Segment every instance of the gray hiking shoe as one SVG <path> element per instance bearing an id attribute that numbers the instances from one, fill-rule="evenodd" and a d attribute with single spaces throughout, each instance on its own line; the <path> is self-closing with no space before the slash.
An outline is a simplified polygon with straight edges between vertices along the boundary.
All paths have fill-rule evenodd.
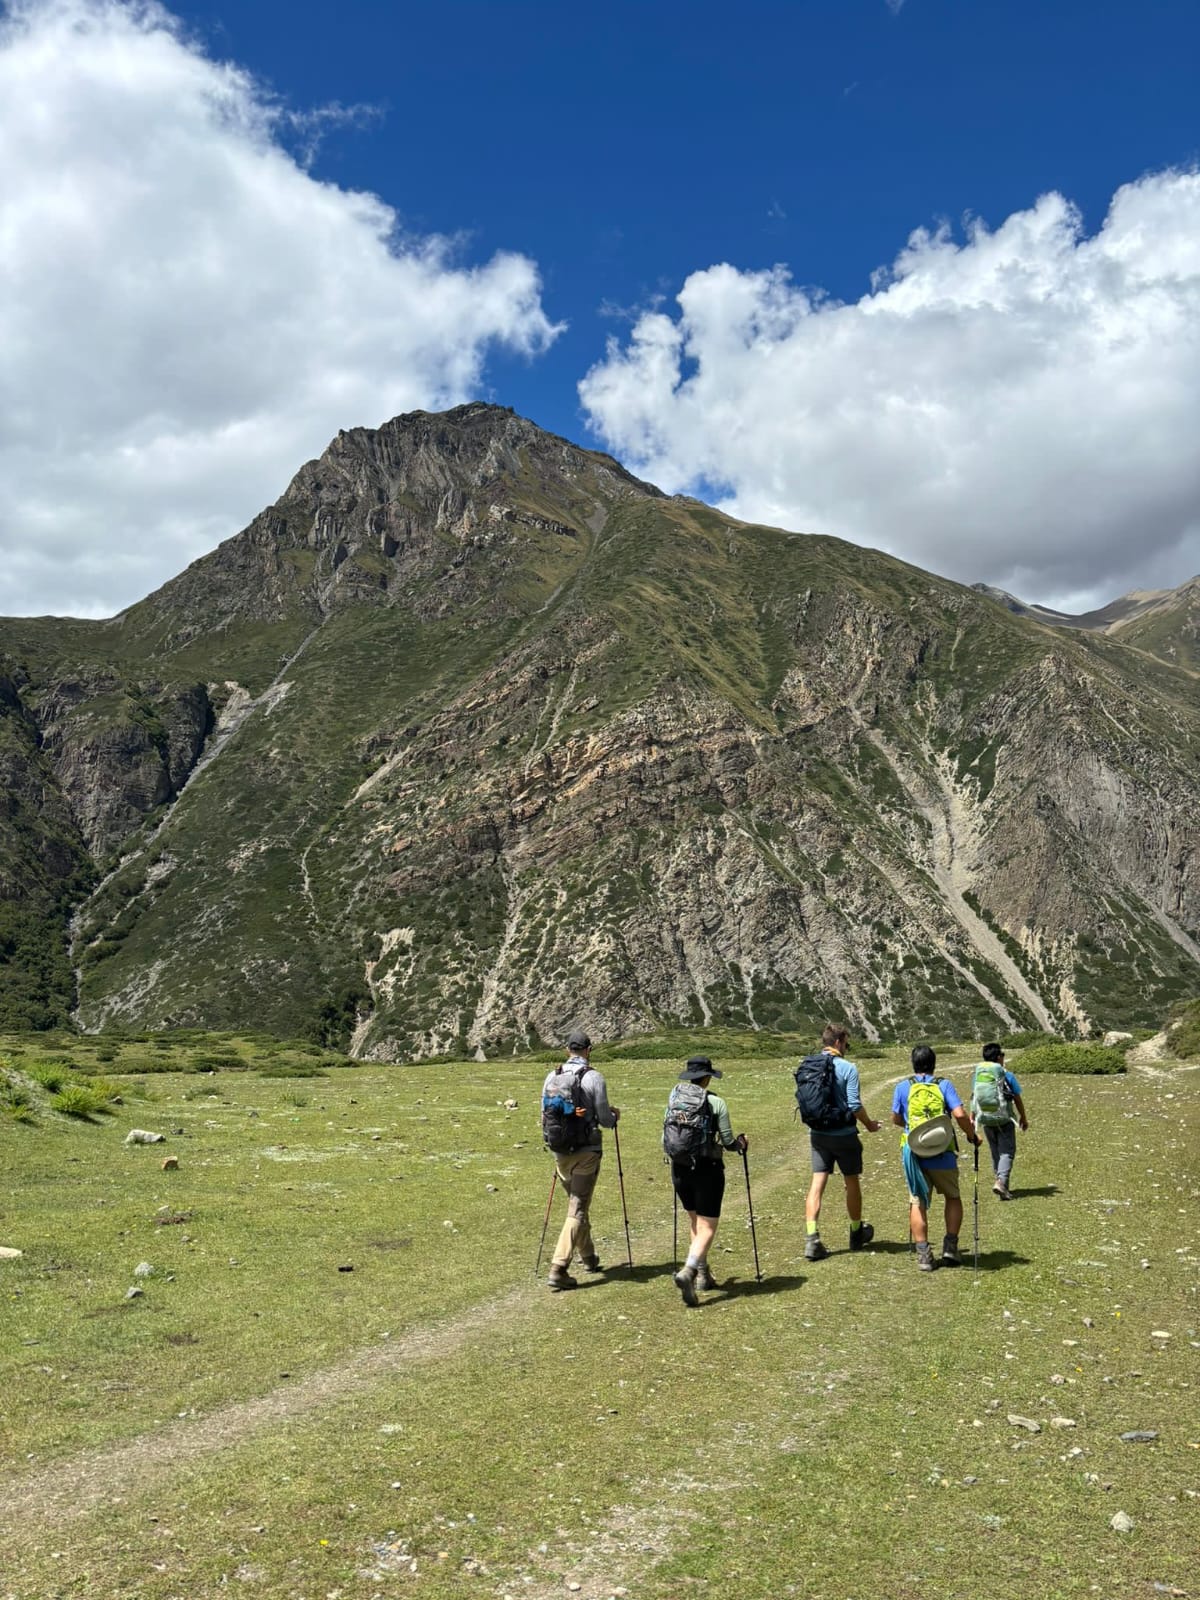
<path id="1" fill-rule="evenodd" d="M 941 1255 L 941 1265 L 948 1267 L 959 1267 L 963 1264 L 959 1251 L 957 1235 L 948 1235 L 944 1237 Z"/>
<path id="2" fill-rule="evenodd" d="M 547 1284 L 552 1293 L 572 1290 L 577 1287 L 577 1280 L 570 1276 L 569 1272 L 565 1268 L 552 1267 L 548 1275 Z"/>
<path id="3" fill-rule="evenodd" d="M 863 1222 L 859 1228 L 851 1230 L 849 1234 L 849 1247 L 852 1252 L 860 1250 L 870 1243 L 874 1236 L 875 1231 L 873 1225 Z"/>
<path id="4" fill-rule="evenodd" d="M 818 1235 L 811 1235 L 807 1237 L 805 1249 L 805 1260 L 812 1262 L 819 1261 L 826 1258 L 830 1253 L 828 1249 L 823 1243 Z"/>
<path id="5" fill-rule="evenodd" d="M 695 1307 L 699 1304 L 696 1292 L 697 1269 L 685 1266 L 673 1274 L 673 1281 L 679 1289 L 684 1302 L 689 1307 Z"/>
<path id="6" fill-rule="evenodd" d="M 695 1288 L 702 1291 L 715 1290 L 718 1286 L 711 1274 L 706 1262 L 696 1269 L 695 1278 Z"/>
<path id="7" fill-rule="evenodd" d="M 916 1248 L 918 1269 L 923 1272 L 932 1272 L 936 1270 L 937 1263 L 934 1261 L 931 1248 L 928 1243 L 922 1244 L 918 1243 Z"/>
<path id="8" fill-rule="evenodd" d="M 1007 1185 L 1007 1184 L 998 1180 L 993 1186 L 993 1193 L 997 1195 L 1002 1201 L 1010 1201 L 1013 1197 Z"/>

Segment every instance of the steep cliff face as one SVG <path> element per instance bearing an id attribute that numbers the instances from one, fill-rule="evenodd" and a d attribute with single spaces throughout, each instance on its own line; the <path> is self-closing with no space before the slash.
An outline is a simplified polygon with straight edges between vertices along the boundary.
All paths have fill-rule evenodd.
<path id="1" fill-rule="evenodd" d="M 27 771 L 47 774 L 79 840 L 125 860 L 78 909 L 75 944 L 81 1025 L 256 1022 L 352 1033 L 355 1051 L 387 1059 L 461 1049 L 488 1054 L 559 1035 L 574 1018 L 605 1034 L 628 1033 L 670 1019 L 800 1027 L 836 1010 L 869 1034 L 1050 1025 L 1084 1029 L 1152 1018 L 1200 983 L 1197 857 L 1200 720 L 1193 678 L 1104 636 L 1049 628 L 961 587 L 841 542 L 742 525 L 694 501 L 667 499 L 615 466 L 496 408 L 476 406 L 340 436 L 247 531 L 118 620 L 50 647 L 24 623 L 7 644 L 23 653 Z"/>

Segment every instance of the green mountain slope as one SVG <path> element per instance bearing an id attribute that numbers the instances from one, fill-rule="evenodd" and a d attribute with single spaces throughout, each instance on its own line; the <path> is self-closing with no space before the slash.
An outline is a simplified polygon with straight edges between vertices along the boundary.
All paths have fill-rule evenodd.
<path id="1" fill-rule="evenodd" d="M 870 1032 L 963 1031 L 1041 1024 L 1077 1028 L 1149 1021 L 1200 982 L 1200 889 L 1195 876 L 1200 718 L 1192 677 L 1103 635 L 1048 629 L 971 591 L 857 546 L 741 524 L 692 500 L 667 498 L 617 467 L 492 406 L 473 406 L 341 435 L 250 528 L 111 624 L 0 624 L 18 706 L 85 856 L 109 875 L 77 908 L 73 942 L 81 1026 L 190 1024 L 298 1027 L 381 1059 L 471 1049 L 488 1054 L 555 1036 L 576 1017 L 611 1035 L 673 1021 L 797 1028 L 835 1010 Z M 67 682 L 86 686 L 68 715 L 61 709 Z M 63 866 L 64 897 L 80 890 Z"/>

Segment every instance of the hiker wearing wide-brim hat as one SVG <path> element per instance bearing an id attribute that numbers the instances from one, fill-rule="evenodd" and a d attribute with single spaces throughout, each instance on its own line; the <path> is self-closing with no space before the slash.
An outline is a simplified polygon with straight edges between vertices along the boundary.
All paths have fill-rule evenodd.
<path id="1" fill-rule="evenodd" d="M 709 1271 L 707 1258 L 718 1228 L 725 1185 L 724 1148 L 745 1152 L 749 1144 L 744 1134 L 734 1137 L 729 1111 L 724 1099 L 708 1090 L 711 1079 L 723 1077 L 707 1056 L 691 1056 L 671 1092 L 664 1121 L 663 1146 L 671 1165 L 672 1183 L 679 1202 L 689 1219 L 689 1249 L 685 1264 L 673 1277 L 686 1305 L 697 1306 L 697 1291 L 717 1287 Z"/>

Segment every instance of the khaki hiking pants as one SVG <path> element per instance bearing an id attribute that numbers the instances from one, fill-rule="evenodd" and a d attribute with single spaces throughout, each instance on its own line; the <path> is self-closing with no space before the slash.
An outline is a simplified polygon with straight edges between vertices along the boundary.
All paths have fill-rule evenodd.
<path id="1" fill-rule="evenodd" d="M 569 1267 L 573 1253 L 585 1258 L 595 1255 L 590 1225 L 589 1208 L 599 1174 L 602 1152 L 593 1148 L 556 1156 L 556 1166 L 559 1182 L 569 1198 L 567 1215 L 552 1258 L 552 1266 L 565 1270 Z"/>

